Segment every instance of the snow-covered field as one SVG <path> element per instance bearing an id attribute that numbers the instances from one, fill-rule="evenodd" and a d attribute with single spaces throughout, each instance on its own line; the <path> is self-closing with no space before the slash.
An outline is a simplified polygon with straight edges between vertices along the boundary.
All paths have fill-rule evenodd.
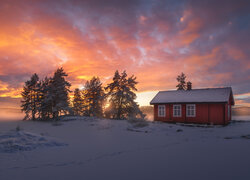
<path id="1" fill-rule="evenodd" d="M 198 127 L 190 125 L 186 126 L 179 124 L 153 123 L 148 123 L 148 126 L 135 128 L 134 125 L 126 121 L 88 118 L 79 118 L 76 120 L 56 123 L 13 121 L 0 122 L 0 180 L 48 180 L 52 179 L 89 180 L 101 179 L 114 180 L 162 180 L 186 179 L 197 180 L 225 179 L 250 180 L 250 122 L 234 122 L 225 127 L 220 126 L 208 127 Z"/>

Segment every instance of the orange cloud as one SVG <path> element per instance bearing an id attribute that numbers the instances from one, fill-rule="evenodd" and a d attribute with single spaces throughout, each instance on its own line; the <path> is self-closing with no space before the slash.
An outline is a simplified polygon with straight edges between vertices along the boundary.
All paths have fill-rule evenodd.
<path id="1" fill-rule="evenodd" d="M 184 15 L 183 19 L 181 19 L 184 24 L 184 26 L 183 30 L 180 31 L 180 38 L 183 44 L 184 45 L 192 43 L 195 40 L 201 35 L 198 33 L 203 24 L 202 23 L 201 19 L 198 18 L 198 17 L 190 19 L 189 17 L 186 17 L 190 15 Z M 183 20 L 187 18 L 188 18 L 187 22 L 186 22 Z M 189 11 L 188 13 L 190 13 Z"/>

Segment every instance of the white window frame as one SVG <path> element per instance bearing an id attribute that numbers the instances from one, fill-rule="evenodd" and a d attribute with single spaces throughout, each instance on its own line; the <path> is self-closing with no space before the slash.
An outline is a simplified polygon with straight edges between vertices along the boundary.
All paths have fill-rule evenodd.
<path id="1" fill-rule="evenodd" d="M 173 107 L 173 117 L 182 117 L 182 105 L 180 104 L 174 104 Z M 174 110 L 178 110 L 175 108 L 178 107 L 179 113 L 177 114 L 175 114 L 176 111 Z"/>
<path id="2" fill-rule="evenodd" d="M 166 115 L 166 109 L 165 105 L 158 105 L 158 117 L 165 117 Z"/>
<path id="3" fill-rule="evenodd" d="M 196 104 L 187 104 L 186 107 L 186 117 L 196 117 Z M 194 107 L 193 110 L 193 114 L 189 114 L 190 110 L 189 111 L 189 107 Z M 191 109 L 191 111 L 192 111 L 192 110 Z"/>

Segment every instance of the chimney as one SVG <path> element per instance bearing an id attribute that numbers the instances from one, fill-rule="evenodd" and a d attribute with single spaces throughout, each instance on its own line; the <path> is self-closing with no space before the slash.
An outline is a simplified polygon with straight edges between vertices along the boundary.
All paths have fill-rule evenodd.
<path id="1" fill-rule="evenodd" d="M 189 80 L 187 83 L 187 90 L 192 90 L 192 84 Z"/>

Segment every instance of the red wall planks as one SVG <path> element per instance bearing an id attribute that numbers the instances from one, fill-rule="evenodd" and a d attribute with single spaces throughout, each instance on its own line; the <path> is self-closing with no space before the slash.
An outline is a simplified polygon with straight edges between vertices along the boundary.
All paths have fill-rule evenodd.
<path id="1" fill-rule="evenodd" d="M 181 117 L 173 117 L 173 104 L 164 104 L 166 109 L 165 110 L 166 114 L 165 117 L 158 117 L 158 104 L 154 105 L 154 120 L 157 121 L 174 122 L 189 123 L 210 124 L 227 124 L 230 122 L 231 118 L 231 111 L 230 112 L 230 117 L 228 117 L 228 103 L 216 103 L 210 104 L 203 103 L 201 104 L 196 104 L 196 116 L 194 117 L 187 117 L 186 114 L 186 104 L 181 104 Z M 232 103 L 230 101 L 229 104 L 231 104 Z M 231 106 L 231 105 L 229 106 L 231 110 Z"/>

